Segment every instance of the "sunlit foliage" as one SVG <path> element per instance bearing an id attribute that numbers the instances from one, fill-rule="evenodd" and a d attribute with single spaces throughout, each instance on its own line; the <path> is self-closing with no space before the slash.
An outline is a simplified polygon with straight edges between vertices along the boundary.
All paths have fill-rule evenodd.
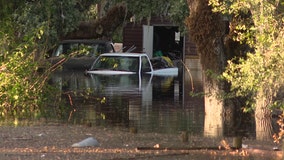
<path id="1" fill-rule="evenodd" d="M 42 60 L 47 52 L 58 40 L 61 36 L 75 29 L 80 21 L 87 18 L 87 14 L 90 4 L 96 3 L 96 0 L 65 0 L 61 1 L 51 0 L 30 1 L 26 0 L 14 0 L 10 1 L 4 0 L 0 0 L 0 21 L 1 19 L 0 28 L 0 60 L 1 64 L 0 69 L 0 119 L 10 119 L 33 118 L 41 116 L 41 107 L 46 106 L 45 102 L 56 93 L 48 93 L 51 87 L 46 83 L 48 79 L 50 71 L 38 72 L 42 62 Z"/>
<path id="2" fill-rule="evenodd" d="M 241 29 L 247 31 L 244 33 L 239 31 L 235 40 L 244 41 L 254 48 L 254 52 L 248 53 L 246 58 L 242 58 L 235 61 L 230 61 L 227 70 L 223 75 L 232 83 L 232 88 L 237 90 L 238 95 L 244 95 L 263 91 L 264 96 L 269 95 L 271 98 L 275 96 L 279 88 L 283 83 L 283 67 L 284 61 L 282 52 L 284 48 L 284 43 L 282 39 L 284 31 L 282 18 L 284 16 L 278 13 L 277 9 L 281 7 L 281 3 L 262 1 L 251 1 L 249 0 L 238 2 L 225 1 L 219 2 L 211 0 L 212 4 L 215 4 L 216 11 L 221 10 L 222 12 L 231 16 L 237 16 L 241 12 L 245 12 L 251 15 L 253 25 L 239 24 L 236 29 Z M 253 37 L 248 41 L 247 42 L 248 37 Z"/>
<path id="3" fill-rule="evenodd" d="M 43 33 L 41 29 L 35 30 L 35 35 L 27 35 L 22 43 L 17 44 L 10 40 L 10 35 L 1 32 L 0 36 L 2 40 L 0 44 L 2 46 L 6 46 L 6 48 L 2 48 L 1 53 L 1 60 L 2 60 L 0 68 L 1 68 L 0 75 L 0 119 L 10 119 L 14 120 L 24 118 L 35 118 L 40 116 L 40 105 L 44 102 L 45 98 L 45 83 L 47 78 L 46 75 L 37 73 L 37 69 L 38 65 L 36 61 L 34 61 L 34 55 L 36 51 L 35 39 L 39 39 Z"/>
<path id="4" fill-rule="evenodd" d="M 236 92 L 238 96 L 243 96 L 248 98 L 249 105 L 248 103 L 245 109 L 253 109 L 255 112 L 257 139 L 261 140 L 271 138 L 271 133 L 272 128 L 270 119 L 271 117 L 271 107 L 279 107 L 283 106 L 283 95 L 279 95 L 280 89 L 284 83 L 284 58 L 283 54 L 284 46 L 283 35 L 284 37 L 283 14 L 283 1 L 278 1 L 254 0 L 234 1 L 226 0 L 222 1 L 218 0 L 211 0 L 211 5 L 215 6 L 215 12 L 219 11 L 233 19 L 237 17 L 241 13 L 249 14 L 249 21 L 244 21 L 236 26 L 236 33 L 235 40 L 248 44 L 253 48 L 253 51 L 247 53 L 246 58 L 236 58 L 228 63 L 227 71 L 223 75 L 232 84 L 232 91 Z"/>

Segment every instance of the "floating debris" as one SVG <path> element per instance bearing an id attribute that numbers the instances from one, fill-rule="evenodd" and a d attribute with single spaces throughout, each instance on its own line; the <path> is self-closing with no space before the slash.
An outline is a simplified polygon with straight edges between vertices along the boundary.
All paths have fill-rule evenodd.
<path id="1" fill-rule="evenodd" d="M 99 142 L 94 138 L 92 137 L 88 137 L 90 138 L 87 138 L 77 143 L 75 143 L 71 146 L 74 147 L 88 147 L 95 146 L 99 146 Z"/>

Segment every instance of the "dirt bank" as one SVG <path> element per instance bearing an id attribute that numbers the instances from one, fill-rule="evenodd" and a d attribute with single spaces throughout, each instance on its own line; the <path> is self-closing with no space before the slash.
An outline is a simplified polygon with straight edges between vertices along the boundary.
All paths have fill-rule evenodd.
<path id="1" fill-rule="evenodd" d="M 189 136 L 188 142 L 182 142 L 180 135 L 172 134 L 142 133 L 138 131 L 138 133 L 130 133 L 128 129 L 115 128 L 92 127 L 77 125 L 48 124 L 44 125 L 28 126 L 18 127 L 2 126 L 0 134 L 1 141 L 0 146 L 0 159 L 14 160 L 53 159 L 125 159 L 211 159 L 227 159 L 231 157 L 230 159 L 250 159 L 254 156 L 254 159 L 282 159 L 282 151 L 272 151 L 273 143 L 258 142 L 251 140 L 243 140 L 243 143 L 248 145 L 250 149 L 238 150 L 220 150 L 216 149 L 220 144 L 221 139 L 203 138 L 193 136 Z M 71 148 L 71 145 L 89 137 L 95 137 L 101 145 L 98 147 Z M 230 138 L 224 140 L 229 143 L 233 141 Z M 214 147 L 210 149 L 204 149 L 202 148 Z M 196 149 L 191 148 L 196 147 Z"/>

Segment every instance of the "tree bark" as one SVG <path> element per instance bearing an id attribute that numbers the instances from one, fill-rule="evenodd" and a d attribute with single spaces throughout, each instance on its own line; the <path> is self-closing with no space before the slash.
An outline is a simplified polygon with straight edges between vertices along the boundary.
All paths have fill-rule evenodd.
<path id="1" fill-rule="evenodd" d="M 204 83 L 204 92 L 208 95 L 205 95 L 204 100 L 205 111 L 204 128 L 204 136 L 211 137 L 222 137 L 224 133 L 224 125 L 223 112 L 224 108 L 223 105 L 223 101 L 216 97 L 220 92 L 218 85 L 219 84 L 216 84 L 212 85 L 212 81 L 209 86 L 208 80 L 205 74 Z"/>
<path id="2" fill-rule="evenodd" d="M 208 0 L 188 0 L 190 15 L 187 20 L 190 35 L 192 39 L 195 42 L 201 61 L 204 78 L 203 76 L 205 97 L 204 96 L 205 108 L 205 121 L 204 132 L 205 136 L 211 136 L 216 137 L 223 136 L 223 118 L 224 102 L 221 96 L 223 92 L 224 83 L 220 82 L 217 78 L 223 71 L 225 66 L 224 47 L 223 39 L 226 33 L 226 26 L 221 15 L 216 13 L 213 13 L 211 9 L 212 9 L 208 4 Z"/>
<path id="3" fill-rule="evenodd" d="M 256 139 L 259 140 L 263 141 L 266 140 L 272 140 L 272 135 L 273 131 L 272 124 L 271 110 L 269 109 L 267 105 L 269 104 L 269 98 L 263 96 L 262 92 L 259 92 L 257 97 L 256 100 L 255 116 L 256 132 Z"/>
<path id="4" fill-rule="evenodd" d="M 226 24 L 223 20 L 223 18 L 220 14 L 212 12 L 211 8 L 208 4 L 208 0 L 188 0 L 190 15 L 187 20 L 190 35 L 192 39 L 196 44 L 201 61 L 204 75 L 204 89 L 205 95 L 204 99 L 205 103 L 205 120 L 204 133 L 213 136 L 222 136 L 224 133 L 224 116 L 230 116 L 235 117 L 232 115 L 226 115 L 227 113 L 226 109 L 234 110 L 238 105 L 231 103 L 230 100 L 223 100 L 221 96 L 224 92 L 228 91 L 226 84 L 218 81 L 216 77 L 222 73 L 225 68 L 227 58 L 234 56 L 241 56 L 248 51 L 252 50 L 249 46 L 240 44 L 237 42 L 232 41 L 232 35 L 227 36 L 225 31 L 228 31 Z M 266 95 L 263 91 L 258 93 L 256 100 L 255 116 L 256 130 L 256 140 L 271 140 L 273 131 L 272 125 L 271 112 L 267 105 L 270 103 L 271 98 L 266 96 Z M 245 18 L 247 19 L 252 15 L 240 14 L 240 18 Z M 238 21 L 231 22 L 231 28 L 235 27 L 234 23 L 238 23 Z M 230 32 L 230 34 L 234 34 L 234 32 Z M 225 43 L 227 47 L 223 47 Z"/>

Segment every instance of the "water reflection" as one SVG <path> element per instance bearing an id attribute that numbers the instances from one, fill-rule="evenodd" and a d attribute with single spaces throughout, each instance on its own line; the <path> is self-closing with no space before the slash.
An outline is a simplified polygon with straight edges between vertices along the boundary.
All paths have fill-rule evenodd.
<path id="1" fill-rule="evenodd" d="M 58 72 L 53 74 L 52 79 L 64 93 L 70 92 L 75 92 L 77 93 L 72 95 L 72 102 L 74 109 L 71 115 L 69 112 L 69 123 L 80 124 L 99 125 L 114 126 L 133 127 L 137 128 L 139 132 L 155 132 L 172 133 L 186 130 L 193 134 L 198 134 L 203 133 L 204 115 L 203 107 L 200 103 L 201 98 L 193 98 L 188 95 L 184 96 L 184 89 L 183 80 L 179 77 L 169 77 L 145 75 L 119 75 L 113 76 L 93 75 L 87 76 L 80 72 L 69 71 L 71 72 Z M 86 92 L 84 91 L 88 91 L 88 96 L 78 96 Z M 63 93 L 63 97 L 67 96 Z"/>

